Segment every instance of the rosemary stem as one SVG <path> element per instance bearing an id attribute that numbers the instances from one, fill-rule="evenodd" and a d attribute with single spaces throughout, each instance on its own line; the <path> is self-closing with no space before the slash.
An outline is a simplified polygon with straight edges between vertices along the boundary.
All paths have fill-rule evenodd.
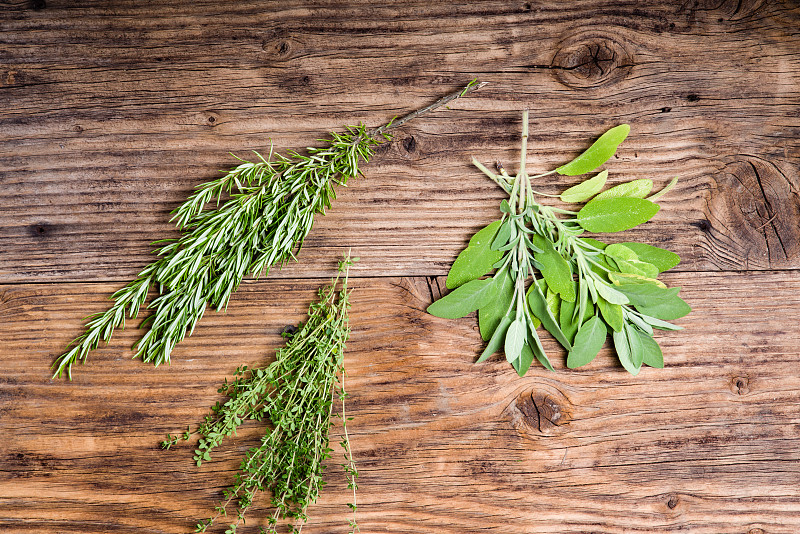
<path id="1" fill-rule="evenodd" d="M 477 84 L 475 79 L 466 86 L 441 98 L 429 105 L 412 112 L 397 120 L 393 120 L 386 124 L 368 132 L 369 137 L 375 137 L 384 133 L 389 130 L 397 128 L 409 121 L 426 113 L 434 110 L 469 93 L 484 87 L 489 82 L 479 82 Z"/>

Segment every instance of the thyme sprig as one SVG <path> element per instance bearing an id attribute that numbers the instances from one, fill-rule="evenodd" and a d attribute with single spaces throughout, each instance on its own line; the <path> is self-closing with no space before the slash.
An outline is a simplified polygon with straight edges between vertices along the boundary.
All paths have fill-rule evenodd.
<path id="1" fill-rule="evenodd" d="M 672 252 L 642 243 L 607 244 L 581 234 L 624 231 L 650 220 L 660 209 L 654 202 L 675 185 L 676 180 L 651 197 L 652 180 L 632 180 L 602 192 L 609 172 L 605 170 L 556 196 L 568 204 L 588 202 L 578 211 L 539 204 L 534 196 L 544 194 L 532 189 L 532 180 L 554 174 L 573 176 L 590 172 L 608 161 L 629 132 L 628 124 L 610 129 L 576 159 L 551 171 L 532 176 L 526 173 L 528 111 L 524 112 L 519 173 L 511 177 L 500 163 L 496 174 L 473 157 L 473 164 L 510 195 L 500 203 L 501 218 L 476 233 L 451 267 L 446 284 L 453 291 L 429 306 L 428 313 L 445 318 L 460 318 L 477 309 L 481 335 L 488 343 L 478 361 L 483 361 L 501 349 L 518 374 L 525 375 L 535 357 L 547 369 L 554 370 L 536 331 L 542 324 L 569 352 L 566 365 L 571 368 L 588 364 L 597 355 L 610 332 L 620 362 L 631 374 L 638 374 L 642 365 L 664 367 L 663 353 L 653 338 L 654 329 L 679 330 L 670 321 L 687 315 L 691 308 L 677 295 L 680 288 L 668 288 L 656 277 L 679 263 L 679 257 Z M 493 277 L 481 278 L 493 270 Z"/>
<path id="2" fill-rule="evenodd" d="M 330 458 L 329 433 L 333 418 L 340 418 L 342 427 L 341 445 L 344 455 L 343 468 L 348 479 L 348 488 L 353 491 L 353 501 L 348 504 L 353 514 L 349 522 L 352 533 L 358 531 L 355 515 L 358 472 L 354 464 L 347 428 L 345 378 L 343 355 L 350 331 L 348 314 L 349 306 L 348 271 L 353 262 L 348 255 L 339 265 L 339 273 L 331 284 L 320 289 L 318 302 L 311 304 L 306 322 L 300 324 L 294 333 L 285 333 L 287 344 L 276 352 L 276 360 L 268 366 L 260 368 L 239 367 L 233 381 L 224 383 L 219 391 L 229 398 L 214 405 L 211 414 L 194 430 L 178 435 L 168 435 L 161 447 L 168 449 L 194 435 L 200 436 L 194 458 L 198 466 L 211 459 L 211 453 L 225 438 L 234 434 L 245 420 L 268 420 L 270 425 L 258 446 L 250 448 L 241 464 L 233 486 L 225 491 L 223 500 L 215 508 L 216 514 L 197 524 L 196 532 L 204 532 L 221 517 L 226 517 L 230 504 L 236 507 L 235 519 L 225 532 L 233 534 L 245 520 L 245 514 L 259 491 L 271 491 L 274 512 L 268 520 L 267 532 L 275 532 L 280 519 L 291 518 L 291 532 L 299 532 L 308 518 L 307 507 L 315 502 L 324 483 L 325 461 Z M 337 398 L 342 411 L 333 414 Z"/>
<path id="3" fill-rule="evenodd" d="M 224 309 L 245 276 L 267 276 L 270 268 L 294 260 L 311 228 L 316 214 L 324 214 L 335 198 L 335 185 L 344 185 L 359 173 L 359 165 L 373 156 L 375 146 L 391 138 L 388 132 L 425 113 L 433 110 L 485 85 L 474 80 L 466 86 L 421 109 L 374 129 L 368 129 L 363 125 L 346 127 L 344 132 L 331 134 L 324 147 L 307 149 L 305 153 L 290 150 L 285 157 L 270 150 L 266 159 L 256 151 L 257 161 L 243 161 L 223 176 L 202 185 L 175 211 L 172 220 L 183 234 L 178 238 L 158 241 L 157 259 L 148 265 L 135 279 L 112 295 L 113 305 L 108 310 L 89 317 L 84 331 L 53 364 L 55 377 L 65 372 L 70 379 L 72 366 L 77 361 L 85 362 L 90 351 L 95 350 L 101 340 L 109 342 L 115 329 L 124 327 L 126 318 L 135 318 L 145 303 L 152 288 L 160 294 L 146 306 L 152 312 L 141 325 L 148 330 L 135 345 L 136 356 L 157 366 L 169 362 L 172 349 L 192 332 L 209 304 L 218 311 Z"/>

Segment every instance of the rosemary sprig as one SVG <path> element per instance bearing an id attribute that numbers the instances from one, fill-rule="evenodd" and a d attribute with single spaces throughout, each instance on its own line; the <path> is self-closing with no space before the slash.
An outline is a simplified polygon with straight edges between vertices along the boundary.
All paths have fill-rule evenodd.
<path id="1" fill-rule="evenodd" d="M 590 172 L 609 160 L 629 132 L 628 124 L 612 128 L 572 162 L 545 173 L 529 176 L 526 171 L 528 112 L 523 113 L 522 147 L 519 173 L 512 178 L 500 164 L 495 174 L 474 158 L 472 163 L 510 195 L 499 207 L 503 217 L 476 233 L 451 267 L 446 284 L 453 291 L 429 306 L 428 313 L 445 318 L 460 318 L 477 309 L 481 335 L 488 343 L 478 362 L 501 350 L 520 376 L 525 374 L 535 358 L 548 369 L 553 370 L 536 330 L 542 324 L 569 352 L 566 365 L 571 368 L 591 363 L 610 332 L 621 364 L 631 373 L 637 375 L 642 365 L 664 367 L 663 354 L 653 337 L 654 329 L 679 330 L 670 321 L 688 314 L 691 308 L 677 295 L 679 288 L 668 288 L 656 278 L 660 273 L 677 265 L 679 257 L 671 252 L 642 243 L 606 244 L 591 238 L 579 237 L 585 232 L 620 232 L 646 222 L 658 212 L 659 206 L 653 202 L 675 185 L 675 179 L 662 191 L 645 199 L 654 184 L 649 180 L 633 180 L 600 193 L 608 175 L 607 170 L 557 195 L 566 203 L 581 203 L 591 199 L 579 212 L 538 204 L 531 180 L 556 173 L 572 176 Z M 495 269 L 493 277 L 481 278 Z"/>
<path id="2" fill-rule="evenodd" d="M 277 351 L 275 362 L 262 368 L 239 367 L 234 381 L 224 383 L 219 392 L 228 396 L 228 400 L 213 407 L 212 412 L 198 428 L 176 436 L 168 435 L 161 447 L 168 449 L 198 433 L 200 437 L 194 458 L 198 466 L 211 459 L 210 453 L 227 437 L 233 434 L 246 419 L 269 419 L 270 425 L 259 445 L 250 449 L 242 461 L 234 485 L 225 491 L 224 500 L 215 507 L 216 514 L 197 524 L 196 532 L 204 532 L 222 516 L 227 516 L 229 504 L 236 506 L 235 520 L 225 532 L 233 534 L 245 520 L 245 514 L 259 491 L 271 491 L 274 513 L 268 520 L 268 532 L 275 532 L 280 519 L 291 518 L 290 531 L 298 533 L 308 518 L 307 507 L 315 502 L 323 485 L 324 462 L 330 458 L 329 433 L 333 417 L 340 417 L 342 425 L 341 445 L 346 459 L 342 465 L 348 478 L 348 488 L 353 490 L 353 502 L 348 504 L 354 515 L 349 521 L 352 533 L 359 530 L 355 520 L 357 472 L 350 447 L 345 410 L 344 368 L 343 355 L 350 331 L 348 314 L 349 306 L 348 271 L 353 262 L 348 255 L 339 265 L 339 273 L 331 284 L 320 289 L 318 302 L 311 304 L 306 322 L 299 325 L 296 332 L 283 334 L 288 338 L 287 344 Z M 341 412 L 333 415 L 336 398 L 341 402 Z"/>
<path id="3" fill-rule="evenodd" d="M 246 275 L 254 276 L 267 275 L 271 266 L 280 266 L 296 256 L 312 226 L 316 213 L 324 214 L 335 197 L 334 185 L 343 185 L 358 174 L 361 162 L 367 162 L 382 139 L 390 139 L 388 132 L 422 114 L 433 110 L 485 85 L 474 80 L 468 85 L 409 115 L 371 130 L 362 125 L 346 127 L 343 133 L 332 133 L 324 148 L 308 148 L 305 154 L 291 150 L 286 157 L 271 151 L 266 159 L 256 152 L 257 161 L 244 161 L 220 178 L 201 185 L 174 213 L 173 219 L 182 234 L 179 238 L 157 241 L 161 246 L 155 251 L 159 258 L 151 263 L 130 283 L 112 295 L 113 305 L 108 310 L 89 317 L 85 330 L 53 364 L 56 377 L 65 372 L 71 380 L 71 366 L 78 361 L 85 363 L 89 352 L 97 348 L 100 340 L 109 342 L 115 329 L 124 326 L 126 317 L 135 318 L 145 303 L 150 289 L 155 288 L 159 294 L 147 307 L 152 312 L 141 325 L 148 330 L 134 346 L 137 356 L 156 365 L 169 362 L 171 351 L 187 334 L 191 334 L 209 304 L 218 311 L 226 307 L 231 296 Z"/>

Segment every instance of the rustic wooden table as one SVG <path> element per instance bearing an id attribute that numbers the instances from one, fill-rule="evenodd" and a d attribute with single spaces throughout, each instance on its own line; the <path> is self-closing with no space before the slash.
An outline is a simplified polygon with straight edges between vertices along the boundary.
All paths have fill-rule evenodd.
<path id="1" fill-rule="evenodd" d="M 285 325 L 296 323 L 347 247 L 362 258 L 354 272 L 351 340 L 348 355 L 352 445 L 360 471 L 360 524 L 363 533 L 559 533 L 596 532 L 797 533 L 800 528 L 800 7 L 796 0 L 714 0 L 631 2 L 294 2 L 127 1 L 3 0 L 0 8 L 0 532 L 185 533 L 210 513 L 260 429 L 252 424 L 201 469 L 193 466 L 191 445 L 161 452 L 157 441 L 201 418 L 218 398 L 217 387 L 239 365 L 269 362 Z M 470 155 L 515 165 L 522 108 L 533 116 L 529 167 L 546 168 L 565 162 L 611 125 L 628 122 L 633 130 L 613 163 L 612 183 L 647 176 L 663 187 L 675 174 L 681 179 L 652 223 L 622 235 L 675 250 L 684 262 L 666 276 L 695 310 L 679 322 L 686 331 L 659 335 L 668 367 L 629 376 L 607 349 L 588 367 L 569 372 L 557 344 L 548 339 L 557 372 L 536 367 L 519 379 L 502 359 L 472 365 L 482 345 L 474 316 L 454 322 L 423 313 L 443 285 L 443 275 L 472 232 L 496 216 L 501 192 L 470 165 Z M 477 76 L 491 85 L 401 129 L 317 222 L 297 263 L 242 286 L 225 314 L 208 313 L 194 335 L 174 350 L 172 366 L 155 368 L 130 359 L 137 329 L 129 328 L 79 366 L 72 382 L 51 379 L 50 363 L 82 328 L 82 317 L 106 308 L 106 297 L 146 265 L 155 238 L 175 234 L 167 215 L 192 189 L 252 149 L 303 147 L 347 123 L 377 124 L 432 101 Z M 304 533 L 346 532 L 348 492 L 342 471 L 333 468 Z M 578 180 L 562 176 L 539 184 L 545 192 L 557 192 Z M 265 501 L 250 514 L 253 520 L 268 513 Z"/>

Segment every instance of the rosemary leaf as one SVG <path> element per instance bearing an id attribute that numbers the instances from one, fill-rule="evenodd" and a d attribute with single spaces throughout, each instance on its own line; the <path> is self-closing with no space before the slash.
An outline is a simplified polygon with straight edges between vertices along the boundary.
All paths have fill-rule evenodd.
<path id="1" fill-rule="evenodd" d="M 485 85 L 475 81 L 425 107 L 375 129 L 368 129 L 363 125 L 346 127 L 344 132 L 331 134 L 324 147 L 307 149 L 305 154 L 290 150 L 286 156 L 270 152 L 266 158 L 256 152 L 257 161 L 244 161 L 220 178 L 201 185 L 174 213 L 172 220 L 183 234 L 178 238 L 158 241 L 157 259 L 147 266 L 136 279 L 112 295 L 113 305 L 107 311 L 88 318 L 86 329 L 54 363 L 54 377 L 65 372 L 71 380 L 72 364 L 85 361 L 101 340 L 108 342 L 117 327 L 124 327 L 126 317 L 135 318 L 145 303 L 149 290 L 155 288 L 160 294 L 146 306 L 152 312 L 141 325 L 148 329 L 135 346 L 137 356 L 157 366 L 169 362 L 172 349 L 192 332 L 209 305 L 218 311 L 224 309 L 245 276 L 266 276 L 271 268 L 295 259 L 312 227 L 316 214 L 324 214 L 335 198 L 334 185 L 343 185 L 359 173 L 359 165 L 374 155 L 374 147 L 390 137 L 387 132 Z"/>

